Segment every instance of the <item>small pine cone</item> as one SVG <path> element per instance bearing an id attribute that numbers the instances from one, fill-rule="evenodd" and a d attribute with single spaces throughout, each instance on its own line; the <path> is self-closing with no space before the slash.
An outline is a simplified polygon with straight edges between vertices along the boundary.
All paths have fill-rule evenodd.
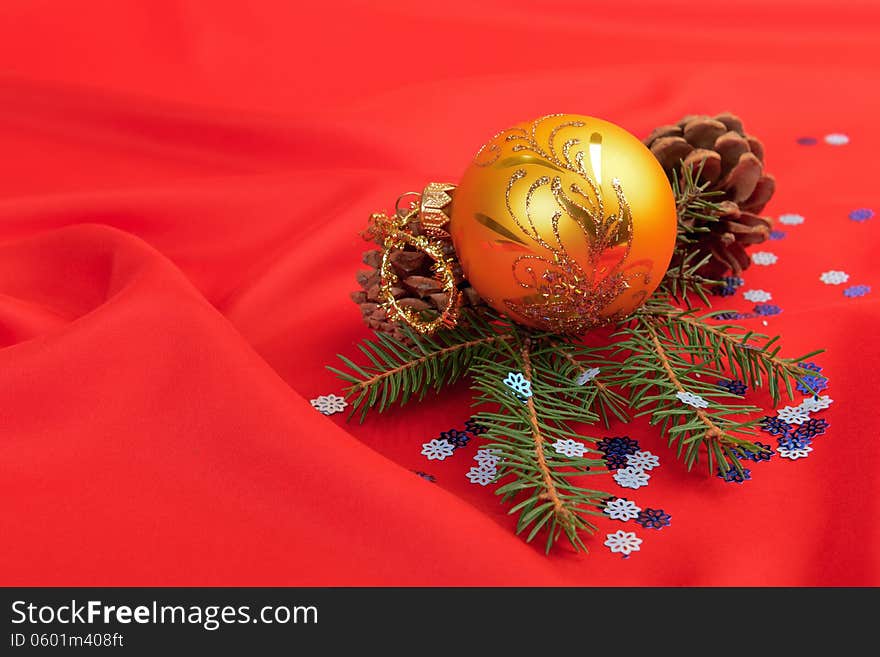
<path id="1" fill-rule="evenodd" d="M 682 181 L 682 167 L 691 167 L 695 175 L 699 171 L 699 182 L 709 182 L 708 190 L 718 190 L 724 193 L 718 222 L 696 221 L 696 227 L 709 227 L 709 232 L 694 234 L 698 260 L 711 253 L 711 258 L 699 273 L 717 280 L 729 271 L 739 274 L 751 264 L 745 247 L 764 242 L 769 236 L 773 221 L 759 214 L 775 192 L 775 179 L 764 171 L 764 150 L 760 140 L 744 132 L 742 121 L 733 114 L 723 113 L 713 117 L 698 115 L 686 116 L 674 125 L 666 125 L 656 128 L 644 141 L 661 164 L 670 179 Z"/>
<path id="2" fill-rule="evenodd" d="M 435 313 L 445 307 L 448 297 L 435 277 L 432 267 L 434 263 L 430 256 L 409 246 L 402 249 L 394 249 L 389 256 L 393 268 L 400 282 L 392 291 L 399 304 L 418 312 Z M 389 320 L 379 301 L 380 276 L 378 271 L 382 258 L 382 238 L 369 229 L 361 234 L 368 241 L 374 241 L 380 247 L 365 251 L 361 262 L 369 268 L 359 271 L 356 278 L 361 289 L 351 292 L 351 299 L 360 306 L 365 323 L 373 329 L 391 334 L 395 338 L 403 340 L 404 336 L 399 324 Z M 455 258 L 455 252 L 451 240 L 442 240 L 443 253 L 451 260 L 457 285 L 461 293 L 461 306 L 465 308 L 480 311 L 488 306 L 464 278 L 460 265 Z M 409 226 L 414 235 L 421 235 L 421 226 L 412 222 Z"/>

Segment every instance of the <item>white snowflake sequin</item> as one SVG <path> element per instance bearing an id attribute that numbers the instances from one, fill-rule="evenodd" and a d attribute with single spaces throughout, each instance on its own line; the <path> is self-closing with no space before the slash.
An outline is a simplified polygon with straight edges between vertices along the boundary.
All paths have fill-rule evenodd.
<path id="1" fill-rule="evenodd" d="M 583 457 L 586 450 L 586 445 L 577 441 L 570 439 L 558 439 L 552 445 L 557 453 L 570 457 Z"/>
<path id="2" fill-rule="evenodd" d="M 336 413 L 343 412 L 348 405 L 344 397 L 333 394 L 318 396 L 320 397 L 310 400 L 310 404 L 317 410 L 323 414 L 328 416 Z"/>
<path id="3" fill-rule="evenodd" d="M 836 146 L 845 145 L 849 143 L 849 138 L 846 134 L 838 133 L 832 133 L 825 136 L 824 140 L 827 144 Z"/>
<path id="4" fill-rule="evenodd" d="M 833 400 L 827 395 L 816 397 L 805 397 L 798 408 L 808 413 L 824 410 L 830 407 L 833 402 Z"/>
<path id="5" fill-rule="evenodd" d="M 628 500 L 621 498 L 616 498 L 606 503 L 604 509 L 604 513 L 608 515 L 611 519 L 626 521 L 637 518 L 641 510 L 633 501 Z"/>
<path id="6" fill-rule="evenodd" d="M 509 372 L 503 382 L 506 385 L 512 390 L 520 400 L 524 402 L 532 396 L 531 382 L 524 377 L 523 373 L 519 372 Z"/>
<path id="7" fill-rule="evenodd" d="M 786 225 L 799 225 L 804 223 L 805 219 L 802 215 L 790 213 L 786 213 L 788 214 L 783 214 L 778 217 L 779 222 Z"/>
<path id="8" fill-rule="evenodd" d="M 582 386 L 588 382 L 592 380 L 600 373 L 600 369 L 594 367 L 584 371 L 577 377 L 575 381 L 577 385 Z"/>
<path id="9" fill-rule="evenodd" d="M 649 471 L 659 466 L 659 457 L 648 451 L 637 451 L 636 453 L 627 455 L 626 459 L 628 466 L 634 467 L 643 471 Z"/>
<path id="10" fill-rule="evenodd" d="M 849 281 L 849 276 L 845 271 L 831 270 L 828 271 L 824 272 L 820 275 L 820 280 L 827 285 L 839 285 Z"/>
<path id="11" fill-rule="evenodd" d="M 486 486 L 494 480 L 497 474 L 497 469 L 494 467 L 488 467 L 484 465 L 480 465 L 479 467 L 471 467 L 466 476 L 471 483 L 482 486 Z"/>
<path id="12" fill-rule="evenodd" d="M 619 529 L 616 533 L 606 535 L 606 540 L 604 544 L 609 547 L 612 553 L 620 553 L 628 557 L 632 552 L 639 551 L 642 539 L 638 538 L 634 532 L 626 532 Z"/>
<path id="13" fill-rule="evenodd" d="M 690 392 L 680 391 L 675 394 L 679 400 L 685 404 L 698 408 L 708 408 L 708 402 L 700 396 Z"/>
<path id="14" fill-rule="evenodd" d="M 810 418 L 809 413 L 800 406 L 786 406 L 780 409 L 777 409 L 777 415 L 779 419 L 786 423 L 799 425 L 807 422 Z"/>
<path id="15" fill-rule="evenodd" d="M 792 460 L 796 460 L 800 458 L 807 458 L 813 447 L 807 446 L 795 449 L 786 449 L 781 447 L 776 450 L 780 457 Z"/>
<path id="16" fill-rule="evenodd" d="M 778 258 L 773 252 L 760 251 L 752 254 L 752 262 L 757 265 L 762 265 L 767 266 L 775 264 L 778 260 Z"/>
<path id="17" fill-rule="evenodd" d="M 489 467 L 496 467 L 500 460 L 497 450 L 487 449 L 479 449 L 473 459 L 479 464 Z"/>
<path id="18" fill-rule="evenodd" d="M 648 485 L 649 475 L 640 469 L 631 466 L 619 469 L 613 476 L 615 480 L 621 487 L 635 489 Z"/>
<path id="19" fill-rule="evenodd" d="M 753 302 L 764 302 L 768 301 L 772 299 L 772 295 L 768 292 L 760 289 L 754 290 L 749 290 L 743 293 L 743 297 L 747 300 Z"/>
<path id="20" fill-rule="evenodd" d="M 426 456 L 430 460 L 444 460 L 453 454 L 455 448 L 454 445 L 446 440 L 434 439 L 422 445 L 421 454 Z"/>

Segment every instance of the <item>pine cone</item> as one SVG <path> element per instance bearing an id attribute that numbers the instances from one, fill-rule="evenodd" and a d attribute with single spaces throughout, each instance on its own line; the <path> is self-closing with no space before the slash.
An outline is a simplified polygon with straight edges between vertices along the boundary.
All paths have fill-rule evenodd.
<path id="1" fill-rule="evenodd" d="M 670 179 L 682 179 L 682 167 L 692 167 L 695 174 L 702 167 L 698 182 L 710 182 L 708 189 L 724 191 L 721 213 L 717 222 L 696 221 L 696 226 L 707 226 L 711 231 L 704 233 L 695 233 L 698 260 L 711 253 L 711 258 L 699 273 L 707 278 L 718 279 L 730 271 L 738 275 L 751 264 L 745 247 L 763 242 L 769 237 L 773 221 L 759 214 L 775 192 L 775 179 L 764 171 L 764 150 L 760 140 L 744 132 L 742 121 L 732 113 L 723 113 L 713 117 L 702 115 L 685 117 L 676 124 L 657 127 L 644 141 L 661 164 Z"/>
<path id="2" fill-rule="evenodd" d="M 424 253 L 406 245 L 405 249 L 394 249 L 390 254 L 391 263 L 400 280 L 399 286 L 391 289 L 400 305 L 418 311 L 438 311 L 446 306 L 447 297 L 432 270 L 433 260 Z M 381 247 L 364 252 L 362 261 L 369 269 L 359 271 L 356 278 L 361 289 L 351 293 L 352 300 L 360 306 L 363 318 L 367 325 L 375 330 L 385 332 L 400 340 L 405 338 L 399 324 L 389 320 L 379 298 L 380 278 L 379 269 L 382 258 L 382 238 L 369 229 L 362 234 L 367 241 L 373 241 Z M 462 308 L 487 309 L 486 304 L 465 279 L 460 266 L 455 258 L 455 252 L 451 240 L 441 240 L 445 256 L 454 262 L 453 269 L 457 285 L 462 294 Z M 415 236 L 421 234 L 419 223 L 413 222 L 408 225 Z"/>

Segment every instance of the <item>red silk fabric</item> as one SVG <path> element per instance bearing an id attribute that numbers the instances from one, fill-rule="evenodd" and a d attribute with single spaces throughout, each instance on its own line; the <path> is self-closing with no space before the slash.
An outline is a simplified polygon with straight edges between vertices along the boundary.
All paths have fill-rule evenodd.
<path id="1" fill-rule="evenodd" d="M 149 3 L 33 0 L 0 5 L 0 585 L 878 585 L 878 446 L 878 217 L 858 222 L 847 216 L 856 208 L 880 210 L 876 171 L 880 8 L 869 3 L 789 0 L 696 8 L 692 2 L 555 2 L 335 3 L 153 1 Z M 605 476 L 595 486 L 672 514 L 672 525 L 658 531 L 601 519 L 588 555 L 523 543 L 495 495 L 465 479 L 478 440 L 443 462 L 425 460 L 420 445 L 469 417 L 466 387 L 359 425 L 316 413 L 308 399 L 342 389 L 324 366 L 368 334 L 349 298 L 364 244 L 357 235 L 370 212 L 388 208 L 399 194 L 433 180 L 455 180 L 478 147 L 498 129 L 554 111 L 591 114 L 616 122 L 640 136 L 687 113 L 734 110 L 762 140 L 779 188 L 766 213 L 803 215 L 803 225 L 777 225 L 787 236 L 757 248 L 777 254 L 777 264 L 748 270 L 746 287 L 771 291 L 780 314 L 743 323 L 776 335 L 791 356 L 820 346 L 834 406 L 821 415 L 832 423 L 807 460 L 753 464 L 751 481 L 730 485 L 700 469 L 687 473 L 655 430 L 641 420 L 599 435 L 629 435 L 662 459 L 647 488 L 627 492 Z M 625 560 L 603 547 L 604 535 L 623 527 L 643 537 L 642 550 Z M 851 275 L 846 286 L 824 285 L 818 275 L 833 268 Z M 865 297 L 848 298 L 842 290 L 853 283 L 874 287 Z M 749 311 L 740 293 L 719 305 Z M 850 143 L 834 146 L 822 138 L 845 133 Z"/>

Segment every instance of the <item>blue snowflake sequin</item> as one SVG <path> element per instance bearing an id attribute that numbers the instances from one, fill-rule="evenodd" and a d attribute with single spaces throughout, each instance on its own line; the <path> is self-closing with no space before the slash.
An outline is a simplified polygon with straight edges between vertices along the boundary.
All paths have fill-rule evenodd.
<path id="1" fill-rule="evenodd" d="M 636 522 L 646 528 L 661 529 L 671 524 L 671 515 L 665 512 L 661 509 L 655 509 L 647 508 L 639 513 Z"/>
<path id="2" fill-rule="evenodd" d="M 761 430 L 772 435 L 777 435 L 784 436 L 791 432 L 792 426 L 777 417 L 766 416 L 761 420 L 760 425 Z"/>
<path id="3" fill-rule="evenodd" d="M 741 460 L 747 460 L 755 462 L 768 461 L 771 459 L 773 453 L 772 448 L 770 445 L 759 442 L 755 442 L 754 445 L 760 449 L 756 452 L 750 452 L 743 449 L 737 450 L 736 456 Z"/>
<path id="4" fill-rule="evenodd" d="M 718 381 L 718 386 L 723 389 L 724 389 L 733 394 L 743 396 L 747 389 L 746 385 L 742 381 L 736 380 L 729 380 L 723 379 Z"/>
<path id="5" fill-rule="evenodd" d="M 732 296 L 736 294 L 736 288 L 732 286 L 726 285 L 718 285 L 711 290 L 711 294 L 715 296 L 725 297 Z"/>
<path id="6" fill-rule="evenodd" d="M 806 394 L 812 394 L 817 393 L 827 388 L 827 378 L 818 374 L 822 371 L 822 367 L 812 362 L 801 362 L 797 365 L 803 369 L 816 372 L 816 376 L 804 376 L 802 381 L 798 381 L 797 390 Z"/>
<path id="7" fill-rule="evenodd" d="M 741 473 L 734 468 L 730 468 L 727 471 L 719 469 L 717 476 L 724 479 L 727 482 L 740 484 L 747 480 L 751 480 L 750 469 L 743 469 Z"/>
<path id="8" fill-rule="evenodd" d="M 607 468 L 611 470 L 627 467 L 628 463 L 626 454 L 608 453 L 604 458 Z"/>
<path id="9" fill-rule="evenodd" d="M 450 429 L 449 431 L 441 432 L 439 436 L 441 440 L 445 440 L 456 448 L 456 449 L 466 447 L 471 438 L 467 433 L 454 429 Z"/>
<path id="10" fill-rule="evenodd" d="M 812 438 L 803 436 L 799 438 L 792 433 L 778 438 L 778 442 L 779 448 L 786 450 L 794 450 L 801 449 L 808 447 L 812 444 Z"/>
<path id="11" fill-rule="evenodd" d="M 473 417 L 465 421 L 464 426 L 465 430 L 473 435 L 480 435 L 487 432 L 488 428 L 481 424 Z"/>
<path id="12" fill-rule="evenodd" d="M 638 442 L 626 436 L 620 437 L 604 438 L 596 444 L 596 448 L 606 455 L 613 454 L 625 455 L 630 454 L 634 454 L 639 450 L 639 446 Z"/>
<path id="13" fill-rule="evenodd" d="M 800 145 L 807 146 L 812 146 L 817 144 L 818 140 L 814 137 L 806 136 L 800 137 L 795 141 Z"/>
<path id="14" fill-rule="evenodd" d="M 754 306 L 753 310 L 757 315 L 762 316 L 770 316 L 779 314 L 783 311 L 780 307 L 774 304 L 759 303 Z"/>
<path id="15" fill-rule="evenodd" d="M 822 391 L 827 388 L 827 378 L 820 376 L 805 376 L 797 383 L 797 390 L 806 394 L 814 394 Z"/>
<path id="16" fill-rule="evenodd" d="M 824 419 L 811 419 L 796 428 L 791 432 L 791 436 L 797 438 L 812 438 L 825 433 L 829 425 L 828 421 Z"/>
<path id="17" fill-rule="evenodd" d="M 776 241 L 784 239 L 786 236 L 786 232 L 779 230 L 774 230 L 769 233 L 769 239 Z"/>
<path id="18" fill-rule="evenodd" d="M 413 471 L 415 474 L 424 479 L 428 481 L 433 483 L 436 482 L 436 478 L 432 475 L 421 471 Z"/>
<path id="19" fill-rule="evenodd" d="M 871 292 L 871 287 L 867 285 L 853 285 L 843 290 L 844 295 L 849 298 L 855 298 L 865 296 Z"/>
<path id="20" fill-rule="evenodd" d="M 723 320 L 733 320 L 738 319 L 741 317 L 739 313 L 735 312 L 721 312 L 723 313 L 718 313 L 714 315 L 714 319 Z"/>
<path id="21" fill-rule="evenodd" d="M 867 208 L 861 208 L 853 210 L 849 213 L 849 218 L 853 221 L 859 222 L 863 222 L 868 220 L 874 217 L 874 210 Z"/>

